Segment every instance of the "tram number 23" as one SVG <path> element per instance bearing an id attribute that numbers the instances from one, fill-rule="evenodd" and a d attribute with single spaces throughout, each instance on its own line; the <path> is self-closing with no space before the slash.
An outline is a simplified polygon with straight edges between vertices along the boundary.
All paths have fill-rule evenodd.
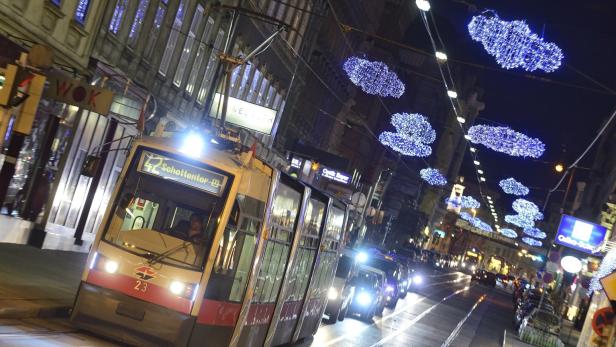
<path id="1" fill-rule="evenodd" d="M 142 292 L 146 292 L 147 291 L 148 283 L 144 281 L 138 280 L 136 280 L 136 283 L 134 287 L 134 290 Z"/>

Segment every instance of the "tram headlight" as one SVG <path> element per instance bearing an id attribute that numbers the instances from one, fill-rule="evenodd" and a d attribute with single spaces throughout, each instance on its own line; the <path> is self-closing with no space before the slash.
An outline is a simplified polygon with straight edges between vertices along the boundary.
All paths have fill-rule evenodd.
<path id="1" fill-rule="evenodd" d="M 181 145 L 179 151 L 189 156 L 194 157 L 198 157 L 200 156 L 205 145 L 205 142 L 202 136 L 197 133 L 191 130 L 184 138 Z"/>
<path id="2" fill-rule="evenodd" d="M 177 281 L 172 281 L 169 287 L 170 291 L 174 294 L 179 296 L 183 294 L 186 286 L 183 282 Z"/>
<path id="3" fill-rule="evenodd" d="M 355 258 L 357 262 L 362 263 L 366 262 L 368 259 L 368 254 L 365 252 L 358 252 Z"/>
<path id="4" fill-rule="evenodd" d="M 111 260 L 106 260 L 104 266 L 105 271 L 111 274 L 115 273 L 118 269 L 119 265 L 118 262 Z"/>
<path id="5" fill-rule="evenodd" d="M 332 287 L 330 287 L 328 291 L 328 299 L 331 300 L 336 300 L 338 297 L 338 292 L 336 288 Z"/>

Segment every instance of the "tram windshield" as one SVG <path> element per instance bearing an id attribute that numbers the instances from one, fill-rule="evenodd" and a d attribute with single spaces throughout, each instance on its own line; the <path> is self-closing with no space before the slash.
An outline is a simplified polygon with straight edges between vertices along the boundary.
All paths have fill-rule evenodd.
<path id="1" fill-rule="evenodd" d="M 114 204 L 115 208 L 108 225 L 104 240 L 148 259 L 150 263 L 158 262 L 200 269 L 211 246 L 224 204 L 227 190 L 228 176 L 212 168 L 189 164 L 166 154 L 160 154 L 143 150 L 133 160 Z"/>

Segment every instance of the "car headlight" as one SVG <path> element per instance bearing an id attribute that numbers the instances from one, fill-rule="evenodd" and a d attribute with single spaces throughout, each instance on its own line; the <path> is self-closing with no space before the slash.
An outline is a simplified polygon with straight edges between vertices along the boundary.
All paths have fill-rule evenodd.
<path id="1" fill-rule="evenodd" d="M 338 292 L 334 287 L 330 287 L 328 291 L 328 299 L 331 300 L 336 300 L 338 297 Z"/>
<path id="2" fill-rule="evenodd" d="M 105 271 L 111 274 L 115 273 L 118 269 L 119 265 L 118 262 L 111 260 L 106 260 L 104 266 Z"/>
<path id="3" fill-rule="evenodd" d="M 365 306 L 370 305 L 372 302 L 372 295 L 371 295 L 368 293 L 363 291 L 358 294 L 357 300 L 360 305 Z"/>
<path id="4" fill-rule="evenodd" d="M 472 266 L 471 267 L 471 271 L 475 271 L 476 270 L 476 266 L 474 265 Z"/>
<path id="5" fill-rule="evenodd" d="M 466 267 L 466 263 L 464 262 L 462 262 L 461 267 L 464 268 Z"/>
<path id="6" fill-rule="evenodd" d="M 392 292 L 394 291 L 394 287 L 390 285 L 387 285 L 386 290 L 388 292 Z"/>
<path id="7" fill-rule="evenodd" d="M 404 286 L 407 286 L 408 282 L 406 280 L 402 282 L 403 287 Z"/>
<path id="8" fill-rule="evenodd" d="M 412 280 L 413 283 L 417 285 L 421 284 L 423 281 L 423 280 L 422 276 L 418 275 L 415 275 Z"/>

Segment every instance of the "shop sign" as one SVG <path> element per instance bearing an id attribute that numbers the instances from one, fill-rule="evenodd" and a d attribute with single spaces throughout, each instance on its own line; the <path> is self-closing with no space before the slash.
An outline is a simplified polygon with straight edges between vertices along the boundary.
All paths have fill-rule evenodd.
<path id="1" fill-rule="evenodd" d="M 81 81 L 54 76 L 48 76 L 49 86 L 46 90 L 44 96 L 48 98 L 89 110 L 102 115 L 107 115 L 110 110 L 114 95 L 112 91 L 83 83 Z"/>
<path id="2" fill-rule="evenodd" d="M 270 135 L 274 124 L 277 112 L 276 110 L 250 103 L 233 97 L 229 97 L 226 116 L 226 122 L 241 127 Z M 220 93 L 216 93 L 210 111 L 210 117 L 221 119 L 223 97 Z"/>
<path id="3" fill-rule="evenodd" d="M 291 161 L 291 167 L 299 169 L 301 168 L 302 160 L 295 157 L 293 157 Z"/>
<path id="4" fill-rule="evenodd" d="M 204 191 L 213 194 L 217 196 L 221 196 L 226 186 L 227 177 L 223 175 L 198 167 L 187 164 L 180 161 L 146 151 L 144 151 L 142 155 L 137 169 L 138 171 Z"/>
<path id="5" fill-rule="evenodd" d="M 555 239 L 555 243 L 581 251 L 592 254 L 598 253 L 606 234 L 607 229 L 600 225 L 596 224 L 567 215 L 563 215 Z"/>
<path id="6" fill-rule="evenodd" d="M 329 168 L 323 167 L 321 170 L 320 175 L 325 178 L 344 184 L 348 184 L 350 180 L 350 176 L 348 174 L 335 170 Z"/>
<path id="7" fill-rule="evenodd" d="M 616 301 L 616 272 L 612 272 L 612 273 L 604 277 L 599 279 L 600 282 L 606 294 L 607 298 L 611 301 Z"/>

